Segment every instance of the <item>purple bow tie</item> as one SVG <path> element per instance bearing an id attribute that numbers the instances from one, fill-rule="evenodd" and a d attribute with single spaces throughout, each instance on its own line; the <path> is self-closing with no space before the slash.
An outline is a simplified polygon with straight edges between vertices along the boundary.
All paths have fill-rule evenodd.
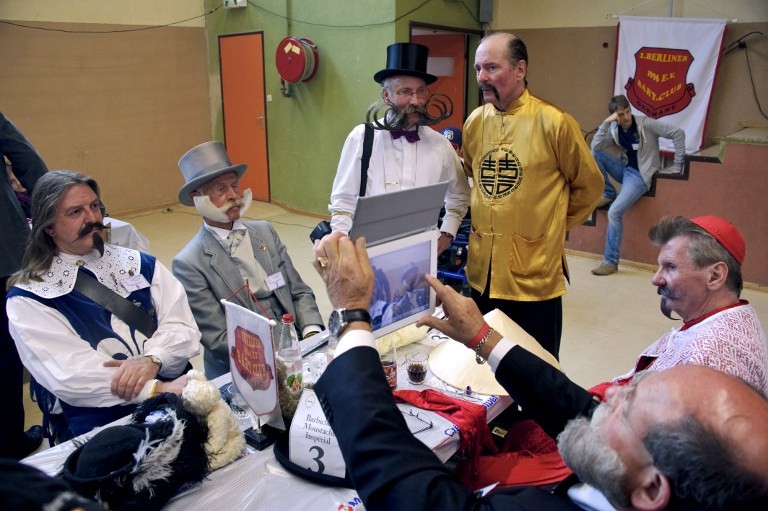
<path id="1" fill-rule="evenodd" d="M 417 130 L 408 131 L 404 130 L 396 130 L 390 132 L 393 140 L 396 140 L 403 136 L 405 137 L 408 142 L 413 143 L 419 141 L 420 137 Z"/>

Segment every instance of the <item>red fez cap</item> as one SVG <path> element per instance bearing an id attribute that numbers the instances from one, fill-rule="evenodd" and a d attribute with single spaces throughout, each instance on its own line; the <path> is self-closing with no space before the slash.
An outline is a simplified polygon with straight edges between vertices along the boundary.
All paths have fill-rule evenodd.
<path id="1" fill-rule="evenodd" d="M 689 219 L 694 223 L 701 227 L 715 238 L 734 258 L 740 265 L 743 264 L 746 249 L 744 238 L 735 226 L 726 220 L 716 216 L 707 215 Z"/>

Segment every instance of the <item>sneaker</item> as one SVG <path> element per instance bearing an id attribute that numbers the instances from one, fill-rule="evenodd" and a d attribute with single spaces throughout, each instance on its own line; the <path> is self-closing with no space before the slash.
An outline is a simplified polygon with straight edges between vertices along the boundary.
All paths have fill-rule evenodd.
<path id="1" fill-rule="evenodd" d="M 614 199 L 609 198 L 605 197 L 602 197 L 596 207 L 596 209 L 600 210 L 603 209 L 608 209 L 614 200 Z"/>
<path id="2" fill-rule="evenodd" d="M 592 270 L 591 269 L 591 273 L 598 276 L 604 276 L 612 274 L 618 272 L 618 266 L 606 263 L 602 263 L 600 266 Z"/>

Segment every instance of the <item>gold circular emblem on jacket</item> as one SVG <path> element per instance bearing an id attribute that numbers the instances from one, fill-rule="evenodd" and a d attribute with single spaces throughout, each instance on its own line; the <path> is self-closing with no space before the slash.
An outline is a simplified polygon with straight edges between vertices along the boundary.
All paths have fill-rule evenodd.
<path id="1" fill-rule="evenodd" d="M 519 187 L 523 176 L 523 169 L 519 160 L 512 150 L 507 148 L 495 148 L 484 155 L 481 161 L 481 165 L 479 175 L 480 187 L 484 196 L 489 199 L 496 199 L 506 197 Z"/>

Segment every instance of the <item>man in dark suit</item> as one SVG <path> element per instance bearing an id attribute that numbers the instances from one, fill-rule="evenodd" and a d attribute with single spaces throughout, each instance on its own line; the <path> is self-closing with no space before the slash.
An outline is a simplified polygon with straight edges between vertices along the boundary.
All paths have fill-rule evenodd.
<path id="1" fill-rule="evenodd" d="M 510 395 L 555 438 L 565 461 L 581 480 L 599 489 L 612 504 L 621 509 L 759 509 L 768 502 L 768 400 L 741 380 L 706 367 L 686 365 L 636 378 L 631 385 L 609 389 L 606 402 L 599 405 L 588 392 L 569 381 L 563 374 L 488 327 L 474 302 L 426 275 L 441 301 L 447 319 L 427 318 L 420 321 L 475 349 L 480 361 L 486 360 Z M 534 487 L 507 488 L 481 498 L 468 491 L 426 446 L 413 437 L 393 400 L 382 371 L 369 323 L 355 310 L 368 308 L 374 280 L 363 238 L 354 243 L 347 237 L 334 232 L 314 248 L 315 267 L 324 279 L 333 307 L 346 309 L 335 315 L 351 319 L 336 327 L 341 337 L 333 360 L 314 388 L 337 438 L 352 481 L 367 510 L 480 509 L 505 510 L 522 509 L 539 510 L 582 509 L 562 487 L 550 492 Z"/>
<path id="2" fill-rule="evenodd" d="M 232 298 L 236 303 L 279 322 L 284 312 L 293 314 L 300 337 L 307 337 L 323 329 L 323 324 L 312 290 L 301 278 L 274 228 L 266 221 L 240 221 L 251 203 L 251 190 L 240 191 L 239 180 L 248 167 L 244 164 L 232 165 L 222 142 L 206 142 L 191 149 L 180 159 L 179 166 L 186 181 L 179 193 L 179 199 L 182 204 L 196 207 L 203 217 L 204 222 L 199 232 L 172 261 L 172 272 L 185 287 L 191 308 L 202 335 L 202 342 L 205 347 L 204 362 L 206 375 L 210 380 L 229 371 L 226 319 L 223 306 L 219 301 Z M 246 280 L 257 301 L 252 300 L 244 286 Z"/>
<path id="3" fill-rule="evenodd" d="M 30 231 L 27 219 L 15 194 L 8 176 L 8 172 L 3 171 L 0 180 L 0 256 L 0 387 L 4 390 L 3 418 L 0 422 L 0 456 L 18 458 L 25 457 L 39 447 L 43 437 L 41 427 L 35 426 L 28 431 L 24 431 L 23 385 L 23 368 L 14 342 L 9 333 L 6 309 L 6 287 L 9 276 L 20 268 L 24 250 Z M 39 178 L 47 172 L 47 167 L 32 145 L 8 118 L 0 112 L 0 162 L 5 163 L 4 156 L 8 158 L 19 181 L 26 189 L 31 190 Z"/>

